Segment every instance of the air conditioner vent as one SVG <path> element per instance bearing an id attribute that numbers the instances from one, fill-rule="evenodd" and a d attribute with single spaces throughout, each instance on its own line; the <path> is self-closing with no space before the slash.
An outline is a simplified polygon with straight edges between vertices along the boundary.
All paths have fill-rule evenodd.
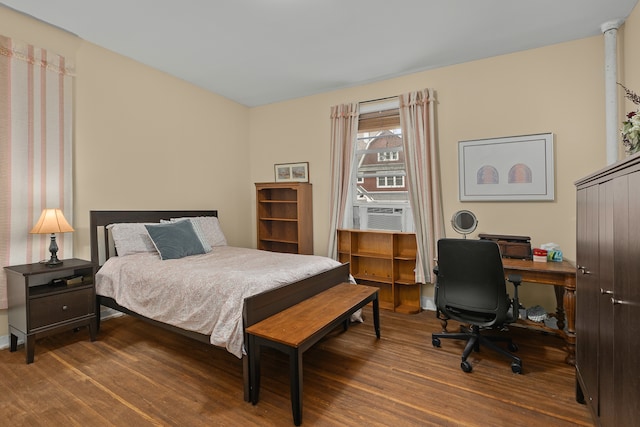
<path id="1" fill-rule="evenodd" d="M 360 229 L 382 230 L 408 232 L 413 232 L 413 222 L 411 214 L 411 209 L 407 206 L 403 207 L 378 205 L 379 206 L 360 206 L 355 209 L 359 209 L 358 220 Z"/>
<path id="2" fill-rule="evenodd" d="M 403 212 L 403 208 L 383 207 L 368 207 L 367 209 L 367 213 L 370 214 L 396 214 L 401 215 Z"/>
<path id="3" fill-rule="evenodd" d="M 403 210 L 402 208 L 382 207 L 369 207 L 367 210 L 368 228 L 371 229 L 398 231 L 402 231 L 402 218 Z"/>

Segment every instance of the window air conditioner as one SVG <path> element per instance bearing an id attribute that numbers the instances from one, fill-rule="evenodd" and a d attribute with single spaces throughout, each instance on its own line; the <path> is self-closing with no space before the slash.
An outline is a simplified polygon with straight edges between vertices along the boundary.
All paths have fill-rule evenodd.
<path id="1" fill-rule="evenodd" d="M 362 229 L 410 232 L 414 231 L 412 214 L 410 207 L 378 206 L 360 206 L 360 228 Z"/>

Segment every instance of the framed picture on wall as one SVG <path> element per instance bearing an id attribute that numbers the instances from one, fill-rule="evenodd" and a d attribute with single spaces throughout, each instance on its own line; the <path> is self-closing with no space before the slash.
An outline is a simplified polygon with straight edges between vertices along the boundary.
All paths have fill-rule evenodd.
<path id="1" fill-rule="evenodd" d="M 459 141 L 458 146 L 459 168 L 459 201 L 554 201 L 554 176 L 553 133 L 539 134 L 464 141 Z"/>
<path id="2" fill-rule="evenodd" d="M 309 182 L 309 162 L 302 162 L 298 163 L 274 164 L 275 174 L 275 182 Z"/>

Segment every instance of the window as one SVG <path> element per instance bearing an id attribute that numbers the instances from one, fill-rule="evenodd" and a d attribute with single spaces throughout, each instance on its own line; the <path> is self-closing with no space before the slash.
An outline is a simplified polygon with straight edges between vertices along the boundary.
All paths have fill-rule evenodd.
<path id="1" fill-rule="evenodd" d="M 396 161 L 399 160 L 399 156 L 398 152 L 392 152 L 384 152 L 378 153 L 378 162 L 392 161 Z"/>
<path id="2" fill-rule="evenodd" d="M 353 168 L 354 204 L 363 203 L 408 203 L 408 194 L 405 177 L 406 173 L 400 124 L 399 111 L 395 102 L 394 107 L 376 111 L 368 112 L 362 106 L 359 121 L 359 130 L 355 151 Z"/>
<path id="3" fill-rule="evenodd" d="M 354 228 L 371 229 L 378 229 L 380 223 L 391 224 L 383 229 L 402 231 L 413 231 L 413 221 L 409 204 L 405 162 L 399 112 L 397 100 L 393 100 L 391 107 L 383 108 L 370 107 L 366 104 L 362 105 L 360 111 L 357 141 L 352 165 L 353 223 Z M 379 209 L 391 209 L 392 214 L 386 214 Z M 374 223 L 379 225 L 374 227 Z"/>
<path id="4" fill-rule="evenodd" d="M 385 176 L 381 177 L 378 177 L 377 188 L 404 188 L 404 176 Z"/>

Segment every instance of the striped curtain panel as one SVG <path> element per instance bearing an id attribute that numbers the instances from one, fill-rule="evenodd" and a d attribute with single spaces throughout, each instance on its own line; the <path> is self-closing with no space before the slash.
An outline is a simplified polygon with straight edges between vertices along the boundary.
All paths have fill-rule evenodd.
<path id="1" fill-rule="evenodd" d="M 417 248 L 416 283 L 433 283 L 431 273 L 435 265 L 437 241 L 445 235 L 437 146 L 435 135 L 435 114 L 434 110 L 435 98 L 433 89 L 425 89 L 420 91 L 401 94 L 399 98 L 400 102 L 400 120 L 403 137 L 403 146 L 405 154 L 410 203 L 412 208 L 416 234 Z"/>
<path id="2" fill-rule="evenodd" d="M 331 106 L 331 174 L 331 212 L 328 257 L 338 260 L 337 245 L 337 229 L 347 226 L 347 220 L 352 214 L 352 209 L 349 202 L 351 197 L 350 193 L 352 158 L 358 131 L 359 109 L 358 103 Z"/>
<path id="3" fill-rule="evenodd" d="M 0 35 L 0 262 L 3 266 L 37 262 L 49 258 L 50 235 L 29 235 L 44 208 L 61 208 L 68 222 L 73 225 L 72 186 L 72 109 L 73 71 L 62 57 L 41 49 Z M 59 259 L 70 258 L 73 252 L 73 235 L 57 233 L 58 255 Z M 6 276 L 3 270 L 0 274 L 0 309 L 7 308 Z"/>

